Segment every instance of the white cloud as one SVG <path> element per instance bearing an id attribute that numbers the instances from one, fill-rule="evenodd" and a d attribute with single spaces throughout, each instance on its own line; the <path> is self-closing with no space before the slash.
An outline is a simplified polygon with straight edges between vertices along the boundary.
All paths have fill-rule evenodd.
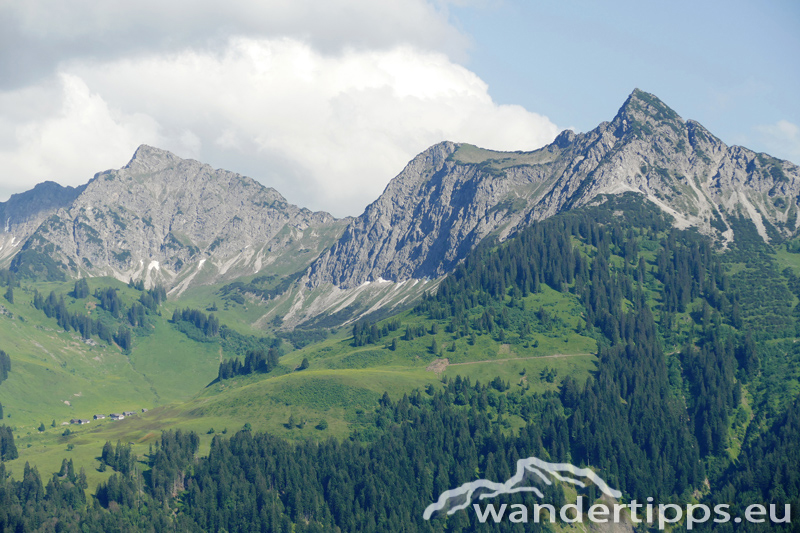
<path id="1" fill-rule="evenodd" d="M 774 124 L 761 126 L 757 127 L 762 142 L 767 148 L 768 153 L 774 156 L 788 159 L 796 164 L 800 164 L 800 129 L 797 125 L 786 120 L 781 120 Z"/>
<path id="2" fill-rule="evenodd" d="M 22 2 L 0 2 L 0 65 L 0 87 L 14 87 L 51 72 L 61 61 L 84 57 L 103 59 L 152 53 L 172 52 L 186 48 L 213 49 L 233 36 L 264 38 L 289 37 L 307 42 L 320 51 L 335 54 L 348 47 L 367 49 L 389 48 L 402 44 L 443 52 L 454 58 L 463 59 L 470 41 L 447 20 L 447 2 L 432 3 L 424 0 L 231 0 L 224 2 L 205 0 L 140 0 L 136 2 L 81 0 L 26 0 Z"/>
<path id="3" fill-rule="evenodd" d="M 2 187 L 11 187 L 7 180 L 52 180 L 82 184 L 96 171 L 124 165 L 138 144 L 148 143 L 259 179 L 283 193 L 291 201 L 315 209 L 324 209 L 341 216 L 358 214 L 414 154 L 443 139 L 468 142 L 491 148 L 511 150 L 536 148 L 551 140 L 558 131 L 548 119 L 516 106 L 500 106 L 491 101 L 486 84 L 470 71 L 452 62 L 445 54 L 407 45 L 373 49 L 349 47 L 336 54 L 324 53 L 301 39 L 236 37 L 217 50 L 186 49 L 168 54 L 153 53 L 110 60 L 77 60 L 62 64 L 59 84 L 43 83 L 29 89 L 0 93 L 0 115 L 17 133 L 12 139 L 0 135 L 0 165 L 15 172 L 4 174 Z M 36 94 L 49 94 L 57 104 L 36 117 L 33 106 L 26 117 L 15 116 L 14 103 Z"/>
<path id="4" fill-rule="evenodd" d="M 327 0 L 230 0 L 224 3 L 207 0 L 140 0 L 134 3 L 110 0 L 100 3 L 93 0 L 28 0 L 24 2 L 7 2 L 1 8 L 6 17 L 12 18 L 22 34 L 46 41 L 94 38 L 98 36 L 127 35 L 135 31 L 162 38 L 170 36 L 173 41 L 181 44 L 198 39 L 233 34 L 244 35 L 254 33 L 290 36 L 338 47 L 360 41 L 373 47 L 410 41 L 429 47 L 440 47 L 447 40 L 465 40 L 447 21 L 444 1 L 438 6 L 423 0 Z"/>
<path id="5" fill-rule="evenodd" d="M 86 182 L 95 172 L 118 166 L 131 156 L 131 146 L 136 146 L 140 139 L 160 140 L 156 121 L 140 113 L 125 113 L 110 108 L 100 95 L 89 90 L 85 82 L 75 75 L 61 74 L 56 84 L 47 83 L 41 86 L 0 94 L 0 130 L 5 133 L 0 141 L 0 168 L 4 169 L 0 181 L 0 189 L 11 192 L 19 192 L 47 179 L 74 185 Z M 44 114 L 37 113 L 31 102 L 58 103 L 57 105 L 46 105 Z"/>

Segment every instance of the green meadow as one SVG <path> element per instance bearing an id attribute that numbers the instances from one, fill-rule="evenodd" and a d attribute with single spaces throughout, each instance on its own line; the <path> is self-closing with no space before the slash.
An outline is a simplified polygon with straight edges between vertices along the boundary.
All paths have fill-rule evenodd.
<path id="1" fill-rule="evenodd" d="M 136 301 L 141 292 L 112 278 L 89 279 L 90 297 L 82 299 L 71 298 L 73 282 L 24 284 L 14 289 L 14 304 L 2 300 L 4 312 L 0 317 L 1 346 L 12 358 L 12 370 L 0 389 L 6 424 L 13 428 L 20 457 L 6 464 L 13 476 L 18 475 L 27 461 L 45 476 L 59 469 L 64 457 L 86 471 L 91 490 L 110 475 L 110 470 L 100 472 L 98 457 L 105 441 L 130 443 L 142 460 L 164 429 L 195 431 L 201 436 L 201 453 L 205 453 L 214 434 L 236 432 L 247 424 L 253 429 L 271 432 L 293 440 L 343 438 L 370 426 L 370 417 L 384 392 L 394 399 L 459 376 L 486 383 L 497 377 L 511 385 L 508 393 L 553 391 L 568 374 L 583 382 L 596 367 L 596 341 L 577 332 L 581 312 L 576 297 L 544 287 L 540 293 L 530 295 L 518 303 L 531 310 L 546 309 L 557 326 L 524 339 L 479 335 L 464 337 L 446 331 L 446 324 L 410 310 L 393 317 L 401 326 L 377 343 L 355 347 L 351 325 L 332 330 L 324 340 L 297 349 L 284 340 L 279 367 L 267 374 L 252 374 L 216 381 L 220 361 L 243 356 L 218 339 L 197 340 L 179 330 L 169 320 L 176 309 L 190 308 L 216 314 L 221 324 L 249 338 L 268 336 L 252 324 L 265 313 L 266 305 L 249 299 L 242 304 L 225 298 L 220 285 L 194 288 L 178 299 L 164 302 L 143 327 L 135 328 L 131 348 L 127 351 L 94 337 L 85 341 L 77 331 L 67 332 L 33 305 L 33 293 L 62 295 L 69 311 L 96 317 L 104 314 L 94 290 L 113 286 L 126 308 Z M 69 424 L 70 419 L 135 410 L 137 414 L 122 421 L 100 420 L 84 425 Z M 426 333 L 410 340 L 403 340 L 403 332 L 410 326 Z M 304 359 L 309 368 L 299 370 Z"/>

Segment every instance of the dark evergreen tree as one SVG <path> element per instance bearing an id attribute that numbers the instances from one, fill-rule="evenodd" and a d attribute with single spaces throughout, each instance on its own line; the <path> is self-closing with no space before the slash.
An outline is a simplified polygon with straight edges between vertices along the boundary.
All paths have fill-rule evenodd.
<path id="1" fill-rule="evenodd" d="M 8 378 L 8 374 L 11 369 L 11 362 L 10 358 L 6 352 L 0 349 L 0 384 Z"/>
<path id="2" fill-rule="evenodd" d="M 13 433 L 9 427 L 4 425 L 0 425 L 0 460 L 5 461 L 16 459 L 19 456 L 14 441 Z"/>
<path id="3" fill-rule="evenodd" d="M 72 297 L 78 299 L 83 299 L 89 297 L 90 291 L 88 283 L 85 278 L 81 278 L 75 282 L 74 287 L 72 293 Z"/>

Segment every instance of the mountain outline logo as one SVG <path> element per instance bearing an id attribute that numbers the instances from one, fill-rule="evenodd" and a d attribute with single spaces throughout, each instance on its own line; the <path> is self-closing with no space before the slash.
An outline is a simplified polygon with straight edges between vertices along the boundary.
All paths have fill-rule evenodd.
<path id="1" fill-rule="evenodd" d="M 587 484 L 575 477 L 588 478 L 607 496 L 618 499 L 622 496 L 621 491 L 611 488 L 605 481 L 589 468 L 581 468 L 568 463 L 552 463 L 544 461 L 536 457 L 530 457 L 525 459 L 518 459 L 515 475 L 503 483 L 496 482 L 485 479 L 481 479 L 466 483 L 457 488 L 448 490 L 442 493 L 436 502 L 428 506 L 423 513 L 424 520 L 430 520 L 434 513 L 445 510 L 448 515 L 467 508 L 472 502 L 476 491 L 483 489 L 490 490 L 479 495 L 478 499 L 482 500 L 496 497 L 505 494 L 511 494 L 523 492 L 531 492 L 541 499 L 545 497 L 538 487 L 531 485 L 521 485 L 526 479 L 537 478 L 547 485 L 552 485 L 552 481 L 545 473 L 549 474 L 558 481 L 570 483 L 582 488 L 586 488 Z M 562 474 L 566 473 L 576 477 Z"/>

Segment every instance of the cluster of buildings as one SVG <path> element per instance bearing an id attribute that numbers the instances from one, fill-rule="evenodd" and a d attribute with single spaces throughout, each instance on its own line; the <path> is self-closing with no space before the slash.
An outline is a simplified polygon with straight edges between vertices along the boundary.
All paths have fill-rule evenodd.
<path id="1" fill-rule="evenodd" d="M 113 420 L 122 420 L 126 417 L 135 416 L 138 413 L 135 411 L 125 411 L 122 413 L 113 413 L 109 415 L 102 414 L 98 414 L 94 415 L 93 420 L 99 420 L 107 418 Z M 92 421 L 89 419 L 71 419 L 69 424 L 77 424 L 81 425 L 88 424 Z M 146 413 L 149 409 L 143 408 L 141 410 L 142 413 Z"/>

